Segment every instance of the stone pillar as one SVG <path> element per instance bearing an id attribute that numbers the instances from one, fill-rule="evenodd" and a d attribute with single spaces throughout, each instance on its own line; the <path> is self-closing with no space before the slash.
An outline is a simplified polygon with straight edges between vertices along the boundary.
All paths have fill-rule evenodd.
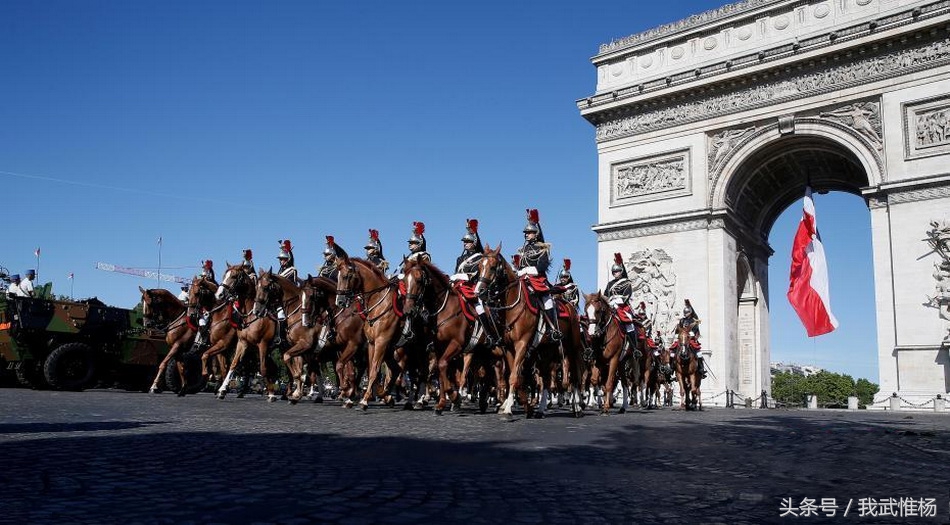
<path id="1" fill-rule="evenodd" d="M 857 397 L 855 396 L 849 396 L 848 399 L 848 410 L 855 411 L 859 409 L 859 401 Z"/>

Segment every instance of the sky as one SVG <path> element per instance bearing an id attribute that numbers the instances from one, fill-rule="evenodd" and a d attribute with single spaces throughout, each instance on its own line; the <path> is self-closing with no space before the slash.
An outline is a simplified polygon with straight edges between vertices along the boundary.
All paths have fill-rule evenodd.
<path id="1" fill-rule="evenodd" d="M 220 278 L 226 261 L 237 263 L 244 248 L 253 249 L 257 266 L 275 265 L 279 239 L 291 239 L 299 272 L 315 272 L 328 234 L 352 255 L 361 255 L 370 228 L 378 229 L 387 259 L 400 261 L 414 221 L 422 221 L 433 262 L 448 272 L 459 254 L 467 217 L 479 219 L 483 241 L 511 253 L 522 243 L 526 208 L 538 208 L 546 239 L 553 244 L 553 275 L 564 257 L 573 260 L 572 274 L 583 291 L 595 290 L 600 272 L 596 262 L 597 157 L 594 128 L 581 117 L 574 101 L 595 93 L 596 71 L 590 61 L 601 44 L 724 5 L 716 0 L 614 3 L 605 12 L 585 2 L 531 1 L 438 2 L 434 1 L 273 2 L 221 1 L 118 2 L 94 1 L 3 2 L 0 6 L 0 170 L 6 220 L 0 264 L 14 274 L 38 266 L 39 282 L 53 281 L 54 294 L 99 298 L 115 306 L 132 307 L 139 301 L 138 287 L 156 287 L 156 281 L 94 269 L 97 262 L 155 270 L 190 278 L 205 259 L 212 260 Z M 810 340 L 785 298 L 791 240 L 801 215 L 801 202 L 790 206 L 774 225 L 769 240 L 775 253 L 770 262 L 772 360 L 813 365 L 878 381 L 869 213 L 862 199 L 849 194 L 816 195 L 818 222 L 829 260 L 832 307 L 842 326 L 832 334 Z"/>

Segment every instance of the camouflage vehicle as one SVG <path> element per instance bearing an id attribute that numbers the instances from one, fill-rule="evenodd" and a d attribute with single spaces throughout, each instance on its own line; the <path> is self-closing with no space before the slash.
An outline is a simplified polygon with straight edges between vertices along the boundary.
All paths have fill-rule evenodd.
<path id="1" fill-rule="evenodd" d="M 50 299 L 47 285 L 45 297 L 12 297 L 0 292 L 0 365 L 15 372 L 16 377 L 22 385 L 34 388 L 52 388 L 62 390 L 80 390 L 101 384 L 139 390 L 146 390 L 160 360 L 169 352 L 162 333 L 144 328 L 140 308 L 132 310 L 108 306 L 95 298 L 78 301 Z"/>

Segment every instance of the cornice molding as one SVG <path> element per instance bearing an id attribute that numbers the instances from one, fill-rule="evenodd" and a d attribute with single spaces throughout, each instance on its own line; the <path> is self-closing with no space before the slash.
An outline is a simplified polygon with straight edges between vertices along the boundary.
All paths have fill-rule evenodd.
<path id="1" fill-rule="evenodd" d="M 695 95 L 680 103 L 649 110 L 634 106 L 624 110 L 630 114 L 596 124 L 596 141 L 603 142 L 701 121 L 743 111 L 752 110 L 841 90 L 854 86 L 909 75 L 916 72 L 950 64 L 950 38 L 945 36 L 920 45 L 843 63 L 833 58 L 820 61 L 831 65 L 818 66 L 810 73 L 792 73 L 789 67 L 780 72 L 765 73 L 761 76 L 770 80 L 754 86 L 713 96 Z"/>

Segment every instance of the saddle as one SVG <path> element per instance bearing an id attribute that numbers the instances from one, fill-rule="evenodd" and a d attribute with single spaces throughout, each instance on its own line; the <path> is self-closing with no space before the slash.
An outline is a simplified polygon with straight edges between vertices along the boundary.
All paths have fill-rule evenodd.
<path id="1" fill-rule="evenodd" d="M 521 282 L 524 288 L 525 295 L 528 299 L 526 302 L 530 312 L 534 315 L 538 315 L 541 307 L 540 302 L 540 298 L 534 293 L 529 293 L 532 291 L 526 279 Z M 570 303 L 558 297 L 553 297 L 553 299 L 558 317 L 562 319 L 567 319 L 571 318 L 571 312 L 576 311 Z M 551 286 L 550 290 L 554 293 L 553 290 L 558 287 Z"/>

